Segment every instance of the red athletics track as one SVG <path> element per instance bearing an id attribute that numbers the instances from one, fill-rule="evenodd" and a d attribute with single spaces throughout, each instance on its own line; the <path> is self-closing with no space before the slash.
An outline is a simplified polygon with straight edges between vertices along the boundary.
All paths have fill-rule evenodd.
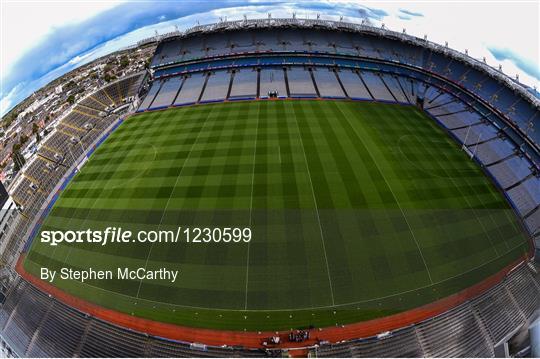
<path id="1" fill-rule="evenodd" d="M 116 311 L 104 308 L 69 294 L 41 280 L 26 272 L 22 264 L 26 255 L 22 254 L 17 263 L 16 270 L 23 278 L 44 292 L 49 294 L 64 303 L 80 311 L 113 324 L 151 335 L 189 342 L 201 343 L 213 346 L 242 346 L 248 348 L 261 348 L 261 342 L 270 336 L 274 336 L 276 332 L 249 332 L 218 330 L 199 328 L 194 328 L 159 322 L 147 319 L 140 318 Z M 272 348 L 290 348 L 310 346 L 316 344 L 318 340 L 324 340 L 333 343 L 345 340 L 370 337 L 386 331 L 398 329 L 424 320 L 442 313 L 483 293 L 503 280 L 509 272 L 528 258 L 524 256 L 506 267 L 502 270 L 479 283 L 458 293 L 437 301 L 408 311 L 385 317 L 338 327 L 330 327 L 311 330 L 310 340 L 300 343 L 293 343 L 287 342 L 288 331 L 279 332 L 283 343 Z"/>

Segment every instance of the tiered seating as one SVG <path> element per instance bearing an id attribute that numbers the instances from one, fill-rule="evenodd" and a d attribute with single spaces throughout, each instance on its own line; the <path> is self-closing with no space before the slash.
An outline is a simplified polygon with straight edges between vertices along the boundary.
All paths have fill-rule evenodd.
<path id="1" fill-rule="evenodd" d="M 462 143 L 468 146 L 473 145 L 479 142 L 485 141 L 493 138 L 497 136 L 497 130 L 493 126 L 481 124 L 482 125 L 471 126 L 454 130 L 452 132 L 460 141 Z"/>
<path id="2" fill-rule="evenodd" d="M 116 85 L 113 84 L 103 88 L 95 94 L 93 95 L 97 97 L 102 96 L 107 100 L 111 107 L 116 107 L 120 105 L 121 105 L 121 101 L 117 102 L 116 102 L 111 93 L 112 89 L 116 89 Z"/>
<path id="3" fill-rule="evenodd" d="M 447 128 L 451 130 L 466 126 L 477 125 L 481 124 L 482 116 L 475 111 L 471 110 L 469 111 L 461 112 L 457 114 L 445 114 L 436 116 L 439 121 Z"/>
<path id="4" fill-rule="evenodd" d="M 74 113 L 76 113 L 90 117 L 94 118 L 98 118 L 102 117 L 101 114 L 102 112 L 92 108 L 78 105 L 74 109 Z"/>
<path id="5" fill-rule="evenodd" d="M 462 102 L 457 99 L 451 99 L 450 101 L 433 107 L 427 108 L 426 110 L 435 116 L 449 114 L 459 113 L 467 110 L 467 106 Z"/>
<path id="6" fill-rule="evenodd" d="M 530 232 L 533 236 L 538 236 L 540 233 L 540 208 L 538 208 L 538 209 L 531 213 L 526 217 L 525 218 L 525 223 Z"/>
<path id="7" fill-rule="evenodd" d="M 257 50 L 256 45 L 254 41 L 254 36 L 253 32 L 241 32 L 236 35 L 229 38 L 228 42 L 228 46 L 230 49 L 231 53 L 237 53 L 252 52 Z"/>
<path id="8" fill-rule="evenodd" d="M 229 99 L 251 99 L 257 97 L 257 77 L 258 73 L 252 69 L 242 69 L 234 74 L 234 76 L 230 94 Z"/>
<path id="9" fill-rule="evenodd" d="M 92 96 L 89 96 L 84 99 L 84 100 L 80 102 L 83 106 L 89 107 L 95 109 L 95 110 L 104 111 L 107 106 L 107 105 L 97 100 Z"/>
<path id="10" fill-rule="evenodd" d="M 150 89 L 146 95 L 144 99 L 140 105 L 139 108 L 140 111 L 149 109 L 160 88 L 162 84 L 162 81 L 157 81 L 153 82 Z"/>
<path id="11" fill-rule="evenodd" d="M 78 139 L 84 137 L 90 128 L 88 129 L 82 129 L 72 125 L 62 122 L 57 125 L 56 130 L 65 134 L 68 136 Z"/>
<path id="12" fill-rule="evenodd" d="M 422 357 L 423 355 L 413 327 L 409 327 L 392 333 L 387 337 L 380 339 L 373 337 L 371 338 L 327 346 L 324 346 L 317 350 L 317 356 L 322 357 L 340 357 L 344 356 L 349 357 Z"/>
<path id="13" fill-rule="evenodd" d="M 523 319 L 520 314 L 519 309 L 514 303 L 503 285 L 499 285 L 480 297 L 472 303 L 473 308 L 478 314 L 488 331 L 493 343 L 497 343 L 505 337 L 509 333 L 523 323 Z"/>
<path id="14" fill-rule="evenodd" d="M 483 164 L 488 165 L 494 163 L 511 155 L 514 154 L 514 149 L 512 145 L 507 141 L 499 139 L 497 139 L 477 145 L 470 149 L 480 160 Z"/>
<path id="15" fill-rule="evenodd" d="M 345 96 L 341 87 L 338 81 L 334 72 L 325 68 L 320 68 L 313 71 L 313 75 L 319 91 L 321 97 L 334 98 L 344 98 Z"/>
<path id="16" fill-rule="evenodd" d="M 318 97 L 309 71 L 305 69 L 298 67 L 292 67 L 287 70 L 287 78 L 291 97 Z"/>
<path id="17" fill-rule="evenodd" d="M 80 110 L 79 108 L 75 108 L 73 111 L 62 120 L 62 124 L 70 127 L 74 127 L 81 130 L 87 130 L 90 128 L 95 127 L 98 122 L 102 121 L 103 117 L 92 113 L 88 109 Z"/>
<path id="18" fill-rule="evenodd" d="M 408 103 L 409 101 L 396 77 L 388 74 L 381 74 L 381 78 L 384 82 L 393 95 L 393 96 L 397 101 L 398 102 L 404 103 Z"/>
<path id="19" fill-rule="evenodd" d="M 264 98 L 268 97 L 268 92 L 277 92 L 278 97 L 286 97 L 287 93 L 283 69 L 279 68 L 263 68 L 260 73 L 260 97 Z"/>
<path id="20" fill-rule="evenodd" d="M 200 73 L 196 73 L 186 78 L 178 95 L 173 105 L 183 105 L 192 104 L 197 102 L 201 93 L 206 77 L 206 75 Z"/>
<path id="21" fill-rule="evenodd" d="M 511 186 L 524 179 L 531 174 L 530 163 L 526 160 L 518 156 L 514 156 L 506 160 L 488 167 L 487 168 L 490 172 L 497 180 L 501 187 L 505 189 Z"/>
<path id="22" fill-rule="evenodd" d="M 123 97 L 121 93 L 120 94 L 120 89 L 118 85 L 118 82 L 116 82 L 112 84 L 103 89 L 114 103 L 117 105 L 115 106 L 121 105 L 123 102 Z"/>
<path id="23" fill-rule="evenodd" d="M 361 80 L 356 72 L 349 70 L 341 70 L 338 74 L 342 84 L 349 97 L 353 99 L 370 99 L 372 98 L 368 91 Z"/>
<path id="24" fill-rule="evenodd" d="M 169 79 L 165 80 L 159 91 L 152 104 L 152 108 L 160 108 L 169 106 L 173 103 L 182 83 L 183 79 L 182 77 L 174 77 Z"/>
<path id="25" fill-rule="evenodd" d="M 473 300 L 440 315 L 409 327 L 394 331 L 382 337 L 373 337 L 328 345 L 323 343 L 316 351 L 317 356 L 326 357 L 389 357 L 450 356 L 485 357 L 494 355 L 492 345 L 521 325 L 540 305 L 540 287 L 535 283 L 540 283 L 540 275 L 531 271 L 527 265 L 522 265 L 510 273 L 505 281 Z M 223 347 L 194 347 L 189 344 L 150 336 L 120 328 L 94 318 L 90 318 L 45 295 L 21 279 L 10 292 L 5 303 L 0 309 L 0 328 L 4 327 L 3 336 L 20 356 L 91 357 L 138 357 L 142 356 L 161 357 L 254 357 L 267 355 L 264 351 Z"/>
<path id="26" fill-rule="evenodd" d="M 45 190 L 53 187 L 60 179 L 64 173 L 64 169 L 57 164 L 46 160 L 38 156 L 27 168 L 23 176 L 25 176 L 38 185 L 38 187 Z"/>
<path id="27" fill-rule="evenodd" d="M 230 53 L 230 49 L 228 46 L 229 39 L 228 41 L 229 35 L 227 34 L 220 33 L 216 33 L 208 36 L 204 38 L 204 42 L 203 49 L 206 57 L 210 57 L 222 55 L 226 55 Z"/>
<path id="28" fill-rule="evenodd" d="M 101 104 L 105 107 L 115 107 L 114 103 L 108 94 L 102 89 L 102 90 L 96 92 L 89 96 L 91 97 L 91 98 Z"/>
<path id="29" fill-rule="evenodd" d="M 540 308 L 540 295 L 537 285 L 536 287 L 532 281 L 531 274 L 527 266 L 524 265 L 515 270 L 512 276 L 512 280 L 506 282 L 506 286 L 517 303 L 525 317 L 526 318 L 530 318 L 534 312 Z"/>
<path id="30" fill-rule="evenodd" d="M 361 72 L 360 75 L 370 92 L 376 100 L 388 101 L 395 102 L 395 100 L 391 93 L 388 90 L 377 73 L 370 72 L 369 70 L 365 72 Z"/>
<path id="31" fill-rule="evenodd" d="M 216 71 L 208 77 L 207 83 L 200 101 L 203 102 L 210 102 L 223 101 L 226 99 L 231 79 L 231 74 L 227 71 Z"/>
<path id="32" fill-rule="evenodd" d="M 168 358 L 177 357 L 194 357 L 196 352 L 200 357 L 203 352 L 199 351 L 195 352 L 190 349 L 189 345 L 177 342 L 174 342 L 151 340 L 151 344 L 149 350 L 149 356 L 154 357 L 164 357 Z"/>
<path id="33" fill-rule="evenodd" d="M 120 94 L 122 95 L 124 99 L 130 97 L 135 96 L 138 92 L 143 81 L 145 77 L 145 73 L 138 73 L 121 80 L 116 84 L 118 85 Z"/>
<path id="34" fill-rule="evenodd" d="M 36 331 L 50 304 L 50 299 L 44 294 L 31 286 L 25 287 L 25 293 L 18 302 L 13 315 L 7 323 L 3 330 L 3 336 L 9 341 L 12 348 L 18 353 L 25 353 L 35 331 Z"/>
<path id="35" fill-rule="evenodd" d="M 89 322 L 89 318 L 74 310 L 58 302 L 54 301 L 51 307 L 50 312 L 46 319 L 43 323 L 35 342 L 29 349 L 27 355 L 30 357 L 42 356 L 65 357 L 73 357 L 82 339 L 85 329 Z M 55 343 L 63 343 L 59 346 Z"/>
<path id="36" fill-rule="evenodd" d="M 24 280 L 15 279 L 9 292 L 6 300 L 2 306 L 2 308 L 0 311 L 0 330 L 4 329 L 5 326 L 12 312 L 16 306 L 23 294 L 27 284 Z"/>
<path id="37" fill-rule="evenodd" d="M 98 320 L 93 320 L 90 324 L 90 330 L 88 330 L 83 345 L 79 354 L 82 357 L 140 357 L 144 356 L 144 350 L 148 337 L 141 334 L 121 329 L 102 322 Z"/>
<path id="38" fill-rule="evenodd" d="M 460 357 L 464 356 L 473 357 L 491 357 L 493 353 L 476 320 L 468 305 L 465 304 L 460 306 L 432 319 L 425 321 L 418 325 L 418 334 L 425 356 L 430 357 Z"/>
<path id="39" fill-rule="evenodd" d="M 19 185 L 13 190 L 12 196 L 16 203 L 21 206 L 25 209 L 29 208 L 34 202 L 38 193 L 39 187 L 34 187 L 38 184 L 34 184 L 28 177 L 23 177 Z"/>
<path id="40" fill-rule="evenodd" d="M 410 103 L 414 104 L 416 101 L 416 95 L 414 92 L 414 87 L 417 83 L 410 78 L 398 76 L 397 79 Z"/>
<path id="41" fill-rule="evenodd" d="M 529 214 L 533 209 L 537 208 L 540 203 L 540 179 L 536 177 L 532 177 L 522 182 L 522 183 L 517 186 L 511 189 L 506 192 L 513 203 L 522 216 Z"/>
<path id="42" fill-rule="evenodd" d="M 352 46 L 357 50 L 356 54 L 362 57 L 367 57 L 380 58 L 380 53 L 376 52 L 371 42 L 367 37 L 361 36 L 357 34 L 351 34 L 350 38 Z"/>

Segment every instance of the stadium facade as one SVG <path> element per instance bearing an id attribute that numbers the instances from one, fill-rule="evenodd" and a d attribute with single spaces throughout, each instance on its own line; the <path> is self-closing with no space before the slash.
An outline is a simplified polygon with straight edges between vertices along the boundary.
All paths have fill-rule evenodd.
<path id="1" fill-rule="evenodd" d="M 328 329 L 328 340 L 324 328 L 318 331 L 319 342 L 302 349 L 324 356 L 493 356 L 518 331 L 524 326 L 540 306 L 540 276 L 536 259 L 540 251 L 540 133 L 535 127 L 539 120 L 540 101 L 525 87 L 502 73 L 467 55 L 423 39 L 364 24 L 298 19 L 265 19 L 225 22 L 191 28 L 185 32 L 169 34 L 161 38 L 151 64 L 151 74 L 140 73 L 106 86 L 79 102 L 41 146 L 38 156 L 25 167 L 24 173 L 12 187 L 12 196 L 23 212 L 9 250 L 18 255 L 28 250 L 30 242 L 58 193 L 99 144 L 118 126 L 127 114 L 214 102 L 275 99 L 335 99 L 397 103 L 420 107 L 470 155 L 504 194 L 530 237 L 530 254 L 510 267 L 473 287 L 444 300 L 444 305 L 430 305 L 370 326 L 360 324 Z M 254 356 L 275 354 L 292 348 L 260 349 L 257 344 L 239 346 L 245 336 L 247 344 L 260 342 L 265 335 L 256 333 L 227 333 L 211 342 L 199 341 L 196 328 L 182 340 L 169 340 L 164 332 L 152 332 L 125 320 L 118 320 L 99 311 L 70 302 L 19 276 L 13 283 L 0 310 L 0 328 L 4 342 L 19 356 L 237 356 Z"/>

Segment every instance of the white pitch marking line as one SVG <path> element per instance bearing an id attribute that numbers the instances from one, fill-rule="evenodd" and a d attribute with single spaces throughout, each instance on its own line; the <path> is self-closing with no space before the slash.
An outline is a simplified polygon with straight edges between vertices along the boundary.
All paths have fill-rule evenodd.
<path id="1" fill-rule="evenodd" d="M 325 244 L 325 241 L 322 228 L 322 224 L 321 224 L 317 201 L 315 196 L 313 184 L 308 162 L 302 138 L 300 132 L 300 128 L 298 122 L 296 118 L 296 114 L 294 114 L 295 122 L 299 131 L 298 134 L 303 152 L 309 179 L 316 211 L 317 215 L 318 223 L 320 231 L 321 239 L 324 255 L 329 283 L 331 295 L 332 302 L 332 306 L 335 306 L 334 294 L 333 289 L 333 285 L 330 274 L 329 266 Z"/>
<path id="2" fill-rule="evenodd" d="M 166 213 L 175 189 L 187 162 L 190 158 L 190 156 L 195 145 L 197 143 L 201 133 L 206 125 L 209 116 L 207 116 L 200 131 L 199 131 L 195 140 L 192 144 L 184 162 L 183 163 L 180 171 L 177 177 L 174 185 L 170 195 L 167 201 L 161 217 L 160 222 L 157 229 L 159 231 L 162 225 L 163 220 Z M 145 262 L 144 268 L 146 270 L 148 263 L 153 247 L 154 243 L 152 243 L 148 252 Z M 139 284 L 136 296 L 137 300 L 139 297 L 140 291 L 142 284 L 142 278 L 139 282 Z"/>
<path id="3" fill-rule="evenodd" d="M 443 169 L 447 177 L 458 190 L 461 195 L 463 195 L 465 201 L 470 208 L 474 214 L 476 220 L 481 226 L 483 231 L 486 235 L 497 257 L 499 257 L 499 252 L 496 247 L 492 240 L 484 223 L 480 218 L 477 213 L 474 207 L 469 200 L 468 196 L 463 194 L 462 187 L 458 185 L 455 181 L 453 176 L 444 168 Z M 476 197 L 483 203 L 480 196 L 476 190 L 473 184 L 470 183 L 467 176 L 465 176 L 464 179 L 467 184 L 472 188 L 474 192 Z M 413 136 L 416 140 L 421 141 L 418 137 L 416 133 L 414 133 L 409 136 Z M 497 224 L 490 212 L 489 216 L 491 220 L 494 224 Z M 506 247 L 509 248 L 507 243 L 505 240 Z M 449 159 L 448 158 L 445 154 L 445 158 Z"/>
<path id="4" fill-rule="evenodd" d="M 249 226 L 251 227 L 252 223 L 253 196 L 254 184 L 255 168 L 256 160 L 257 146 L 258 132 L 259 118 L 259 114 L 257 114 L 256 130 L 255 134 L 254 153 L 253 158 L 251 191 L 250 206 Z M 248 300 L 248 293 L 249 273 L 249 269 L 250 247 L 250 241 L 247 245 L 246 273 L 245 288 L 245 297 L 244 310 L 247 310 Z"/>
<path id="5" fill-rule="evenodd" d="M 372 159 L 375 165 L 380 173 L 396 202 L 408 227 L 411 234 L 414 242 L 419 252 L 425 267 L 431 284 L 434 284 L 433 280 L 426 261 L 413 230 L 393 190 L 380 168 L 378 163 L 372 154 L 368 146 L 367 147 L 362 138 L 358 134 L 355 127 L 351 124 L 348 118 L 342 111 L 340 106 L 337 106 L 339 110 L 346 119 L 349 124 L 353 129 L 358 137 L 364 144 L 364 146 Z"/>

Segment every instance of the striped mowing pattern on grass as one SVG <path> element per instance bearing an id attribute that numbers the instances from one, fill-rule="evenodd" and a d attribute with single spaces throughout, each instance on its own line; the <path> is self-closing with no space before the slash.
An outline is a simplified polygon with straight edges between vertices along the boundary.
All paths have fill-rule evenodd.
<path id="1" fill-rule="evenodd" d="M 122 266 L 179 269 L 180 277 L 174 284 L 164 281 L 55 281 L 56 287 L 105 307 L 151 319 L 198 327 L 247 330 L 284 329 L 309 325 L 322 326 L 361 321 L 402 311 L 442 298 L 474 284 L 503 268 L 527 251 L 527 240 L 515 215 L 485 175 L 434 122 L 414 107 L 344 101 L 256 101 L 194 106 L 138 115 L 124 122 L 95 153 L 63 193 L 46 220 L 43 229 L 102 229 L 110 225 L 136 231 L 143 229 L 174 229 L 178 226 L 252 226 L 253 238 L 249 244 L 140 244 L 64 244 L 53 248 L 35 240 L 25 262 L 26 270 L 38 276 L 40 267 L 114 269 Z"/>

